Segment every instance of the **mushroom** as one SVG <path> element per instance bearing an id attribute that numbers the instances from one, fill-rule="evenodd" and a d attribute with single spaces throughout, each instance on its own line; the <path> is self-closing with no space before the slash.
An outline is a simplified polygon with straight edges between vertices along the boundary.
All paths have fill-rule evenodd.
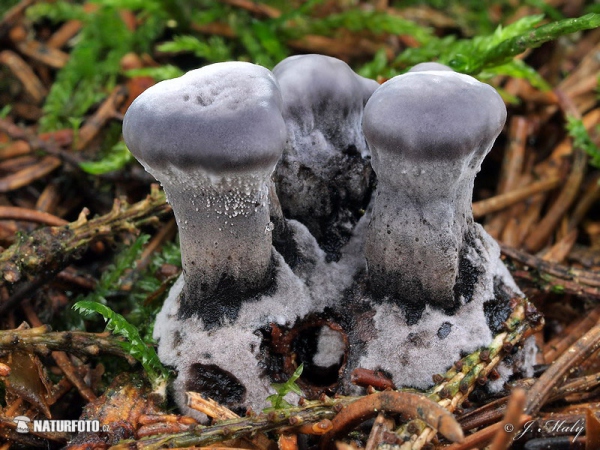
<path id="1" fill-rule="evenodd" d="M 214 64 L 151 87 L 133 102 L 124 119 L 124 138 L 132 152 L 163 185 L 179 225 L 184 273 L 173 287 L 158 317 L 154 331 L 160 360 L 179 372 L 173 386 L 176 401 L 185 413 L 206 420 L 187 406 L 185 392 L 197 390 L 232 408 L 262 408 L 272 391 L 271 380 L 279 380 L 300 362 L 306 363 L 301 385 L 314 384 L 313 393 L 331 389 L 351 393 L 350 375 L 356 366 L 390 373 L 397 385 L 428 386 L 432 375 L 446 369 L 463 352 L 488 344 L 511 309 L 507 300 L 520 293 L 500 260 L 498 246 L 472 218 L 470 206 L 473 178 L 505 121 L 505 108 L 493 88 L 438 65 L 422 65 L 378 88 L 362 110 L 377 84 L 356 75 L 341 61 L 318 55 L 287 58 L 271 72 L 256 65 L 237 62 Z M 373 178 L 370 167 L 371 155 L 361 130 L 361 119 L 378 179 L 376 195 L 370 200 Z M 283 152 L 276 174 L 281 208 L 270 177 Z M 338 262 L 328 261 L 315 236 L 332 257 L 341 256 Z M 401 309 L 413 317 L 403 321 Z M 369 209 L 359 222 L 360 208 Z"/>
<path id="2" fill-rule="evenodd" d="M 505 122 L 506 109 L 501 98 L 493 88 L 471 77 L 429 64 L 387 81 L 373 94 L 365 107 L 363 129 L 372 153 L 372 164 L 378 180 L 371 221 L 367 233 L 365 247 L 371 293 L 376 297 L 389 299 L 405 308 L 415 321 L 427 303 L 449 313 L 470 299 L 477 270 L 469 261 L 468 252 L 481 230 L 475 228 L 471 206 L 474 178 Z"/>
<path id="3" fill-rule="evenodd" d="M 463 355 L 490 344 L 511 312 L 511 299 L 523 296 L 500 258 L 500 247 L 473 219 L 471 205 L 474 178 L 505 122 L 506 110 L 501 98 L 493 88 L 470 77 L 430 63 L 422 65 L 383 84 L 369 99 L 364 112 L 363 129 L 372 154 L 372 163 L 378 182 L 372 201 L 371 219 L 365 236 L 366 282 L 359 285 L 353 298 L 342 307 L 348 310 L 369 307 L 372 320 L 348 311 L 355 320 L 349 338 L 351 353 L 347 366 L 349 370 L 360 367 L 390 374 L 396 386 L 430 387 L 432 374 L 442 373 Z M 504 376 L 517 372 L 532 373 L 535 350 L 529 342 L 521 358 L 513 360 L 514 365 L 505 367 Z M 347 390 L 352 390 L 346 371 L 344 382 Z"/>
<path id="4" fill-rule="evenodd" d="M 288 137 L 283 156 L 277 167 L 275 176 L 278 195 L 284 214 L 289 218 L 298 220 L 305 225 L 332 259 L 337 260 L 339 256 L 338 250 L 349 238 L 353 228 L 370 199 L 373 178 L 369 160 L 370 154 L 361 129 L 363 108 L 373 91 L 379 86 L 377 82 L 358 75 L 343 61 L 327 56 L 312 54 L 288 57 L 276 65 L 273 72 L 280 85 L 283 99 L 283 114 L 288 130 Z"/>
<path id="5" fill-rule="evenodd" d="M 126 144 L 134 155 L 152 175 L 162 183 L 178 223 L 182 256 L 184 287 L 179 299 L 180 307 L 178 313 L 181 318 L 200 317 L 208 328 L 236 318 L 242 301 L 266 290 L 273 281 L 272 252 L 268 197 L 269 178 L 282 152 L 286 137 L 286 128 L 281 113 L 282 101 L 277 83 L 270 71 L 257 65 L 241 62 L 226 62 L 203 67 L 175 79 L 161 82 L 148 89 L 135 100 L 125 115 L 123 133 Z"/>
<path id="6" fill-rule="evenodd" d="M 451 68 L 443 64 L 435 62 L 423 62 L 425 63 L 420 63 L 412 67 L 409 71 L 410 72 L 434 71 L 453 71 Z"/>

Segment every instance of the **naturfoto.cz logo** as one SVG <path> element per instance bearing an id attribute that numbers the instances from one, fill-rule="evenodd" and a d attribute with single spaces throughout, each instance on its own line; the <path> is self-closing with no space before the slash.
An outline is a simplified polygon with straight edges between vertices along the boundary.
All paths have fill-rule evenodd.
<path id="1" fill-rule="evenodd" d="M 26 433 L 30 432 L 29 422 L 33 425 L 31 431 L 36 432 L 56 432 L 73 433 L 109 431 L 108 425 L 101 426 L 99 420 L 32 420 L 26 416 L 16 416 L 13 420 L 17 425 L 16 431 L 20 433 Z"/>

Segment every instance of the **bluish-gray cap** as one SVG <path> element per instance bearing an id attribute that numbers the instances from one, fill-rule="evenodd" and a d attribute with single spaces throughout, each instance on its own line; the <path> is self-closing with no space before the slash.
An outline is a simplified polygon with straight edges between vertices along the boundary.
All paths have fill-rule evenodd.
<path id="1" fill-rule="evenodd" d="M 281 111 L 282 100 L 277 81 L 269 70 L 260 66 L 243 62 L 227 62 L 213 64 L 187 73 L 181 77 L 161 82 L 147 89 L 132 103 L 125 116 L 123 126 L 123 136 L 128 147 L 135 157 L 152 173 L 171 172 L 170 167 L 177 169 L 177 173 L 184 173 L 189 169 L 200 168 L 212 174 L 259 171 L 271 169 L 280 157 L 287 134 Z"/>
<path id="2" fill-rule="evenodd" d="M 418 69 L 390 79 L 373 93 L 365 108 L 363 120 L 363 130 L 370 146 L 377 149 L 384 149 L 388 152 L 402 153 L 406 159 L 429 160 L 442 160 L 448 158 L 461 158 L 478 151 L 487 151 L 489 146 L 500 132 L 506 119 L 506 108 L 500 96 L 493 87 L 478 81 L 472 77 L 449 70 L 422 70 Z"/>
<path id="3" fill-rule="evenodd" d="M 409 72 L 413 72 L 434 71 L 453 71 L 451 68 L 443 64 L 436 62 L 425 62 L 417 64 L 410 69 Z"/>
<path id="4" fill-rule="evenodd" d="M 373 80 L 365 78 L 357 74 L 344 62 L 336 58 L 317 54 L 298 55 L 287 58 L 274 67 L 273 71 L 282 89 L 285 93 L 284 100 L 286 114 L 293 117 L 312 116 L 318 117 L 324 115 L 331 109 L 338 109 L 337 116 L 348 115 L 353 108 L 362 112 L 362 108 L 379 84 Z"/>

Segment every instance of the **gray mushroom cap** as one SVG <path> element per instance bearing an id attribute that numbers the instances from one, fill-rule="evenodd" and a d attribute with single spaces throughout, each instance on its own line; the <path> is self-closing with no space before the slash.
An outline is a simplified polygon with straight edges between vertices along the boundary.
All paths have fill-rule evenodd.
<path id="1" fill-rule="evenodd" d="M 506 119 L 506 109 L 501 98 L 494 88 L 469 76 L 451 71 L 427 70 L 406 73 L 387 82 L 374 93 L 364 109 L 363 130 L 372 150 L 382 148 L 389 152 L 402 153 L 407 160 L 439 160 L 464 157 L 472 153 L 475 148 L 487 153 L 489 146 L 500 132 Z"/>
<path id="2" fill-rule="evenodd" d="M 336 58 L 315 54 L 291 56 L 274 67 L 273 72 L 284 94 L 284 117 L 294 135 L 309 135 L 314 128 L 320 130 L 326 139 L 336 148 L 343 148 L 349 145 L 357 145 L 359 152 L 364 153 L 366 148 L 359 138 L 360 131 L 355 133 L 350 125 L 342 126 L 341 122 L 354 114 L 360 119 L 364 106 L 371 95 L 379 85 L 376 81 L 359 76 L 344 62 Z M 295 127 L 289 125 L 294 122 Z"/>
<path id="3" fill-rule="evenodd" d="M 270 171 L 279 158 L 286 138 L 286 128 L 281 114 L 282 100 L 277 83 L 270 71 L 260 66 L 243 62 L 227 62 L 215 64 L 191 71 L 178 78 L 161 82 L 149 88 L 134 101 L 126 113 L 123 126 L 123 133 L 126 144 L 137 159 L 154 175 L 171 167 L 184 171 L 198 167 L 210 172 L 247 172 L 264 168 Z"/>
<path id="4" fill-rule="evenodd" d="M 274 67 L 273 72 L 281 86 L 287 90 L 287 96 L 285 103 L 288 109 L 299 108 L 298 103 L 314 105 L 324 100 L 323 93 L 330 97 L 332 90 L 344 98 L 345 103 L 350 103 L 348 99 L 358 99 L 365 105 L 374 90 L 380 85 L 375 81 L 358 75 L 343 61 L 336 58 L 318 54 L 309 54 L 305 55 L 298 55 L 286 58 Z M 308 86 L 312 89 L 307 91 Z"/>
<path id="5" fill-rule="evenodd" d="M 409 72 L 413 72 L 434 71 L 453 71 L 451 68 L 443 64 L 435 62 L 425 62 L 417 64 L 410 69 Z"/>

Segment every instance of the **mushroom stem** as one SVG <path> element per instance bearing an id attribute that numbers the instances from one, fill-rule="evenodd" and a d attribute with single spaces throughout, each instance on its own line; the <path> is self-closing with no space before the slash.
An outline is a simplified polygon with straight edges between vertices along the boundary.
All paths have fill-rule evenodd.
<path id="1" fill-rule="evenodd" d="M 372 165 L 378 179 L 371 222 L 368 227 L 365 248 L 371 291 L 377 297 L 387 297 L 402 305 L 418 305 L 422 310 L 428 303 L 449 312 L 461 304 L 469 301 L 478 272 L 470 262 L 474 246 L 470 236 L 474 236 L 471 198 L 475 176 L 505 121 L 506 109 L 499 95 L 493 88 L 465 75 L 456 73 L 438 64 L 419 65 L 415 70 L 386 82 L 372 95 L 365 108 L 363 129 L 372 154 Z"/>
<path id="2" fill-rule="evenodd" d="M 459 273 L 459 260 L 467 227 L 473 222 L 470 205 L 474 171 L 453 170 L 447 162 L 415 165 L 409 170 L 404 170 L 399 173 L 388 173 L 385 167 L 375 167 L 378 178 L 378 188 L 375 195 L 372 219 L 367 231 L 365 250 L 369 271 L 370 287 L 377 296 L 401 294 L 402 303 L 415 304 L 429 303 L 451 309 L 455 303 L 454 287 Z M 423 179 L 436 179 L 436 184 L 420 183 Z"/>
<path id="3" fill-rule="evenodd" d="M 223 317 L 234 319 L 237 313 L 237 306 L 241 300 L 250 298 L 271 284 L 271 243 L 272 235 L 269 216 L 267 174 L 264 178 L 253 176 L 224 177 L 214 180 L 206 179 L 192 187 L 164 185 L 168 197 L 171 189 L 179 189 L 179 201 L 172 203 L 180 234 L 183 273 L 185 284 L 180 301 L 180 317 L 188 317 L 201 310 L 200 316 L 208 324 L 217 323 Z M 200 215 L 203 219 L 198 221 Z"/>

